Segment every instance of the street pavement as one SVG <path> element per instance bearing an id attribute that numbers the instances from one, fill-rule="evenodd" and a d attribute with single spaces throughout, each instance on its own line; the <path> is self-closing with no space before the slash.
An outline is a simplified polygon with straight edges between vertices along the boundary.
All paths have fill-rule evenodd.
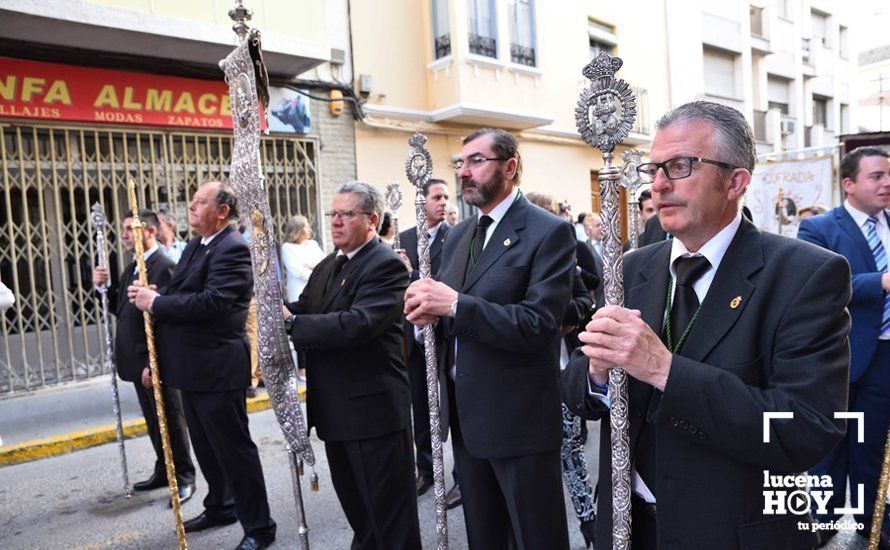
<path id="1" fill-rule="evenodd" d="M 0 549 L 94 549 L 105 548 L 150 549 L 175 548 L 177 544 L 172 515 L 165 489 L 135 494 L 130 500 L 123 497 L 117 444 L 109 443 L 74 453 L 0 468 Z M 260 450 L 273 517 L 278 523 L 277 548 L 299 548 L 296 518 L 288 459 L 280 431 L 271 410 L 249 415 L 251 432 Z M 310 544 L 313 549 L 347 549 L 351 541 L 351 531 L 337 501 L 331 482 L 322 442 L 313 437 L 311 441 L 317 461 L 316 470 L 320 478 L 320 491 L 309 491 L 308 476 L 303 478 L 304 499 L 309 529 Z M 153 453 L 148 438 L 143 436 L 127 441 L 126 446 L 131 482 L 147 479 L 153 469 Z M 233 548 L 243 535 L 239 524 L 187 535 L 189 547 L 193 549 Z M 434 497 L 430 491 L 419 499 L 419 514 L 423 547 L 436 548 Z M 456 550 L 467 548 L 462 507 L 448 512 L 449 548 Z M 591 421 L 586 453 L 592 479 L 596 477 L 599 424 Z M 182 507 L 185 520 L 201 513 L 206 487 L 199 473 L 196 496 Z M 839 535 L 827 548 L 833 550 L 866 548 L 865 541 L 847 531 Z M 572 549 L 584 548 L 571 504 L 566 495 L 565 501 Z M 64 410 L 49 416 L 51 401 L 28 409 L 40 414 L 40 422 L 55 421 L 64 416 Z M 108 406 L 108 393 L 105 385 L 97 385 L 97 406 Z M 450 475 L 452 460 L 450 445 L 446 444 L 445 470 Z M 0 409 L 0 419 L 9 425 L 9 418 Z M 36 425 L 20 432 L 38 431 Z M 72 424 L 83 420 L 65 419 Z"/>
<path id="2" fill-rule="evenodd" d="M 117 446 L 112 443 L 69 454 L 0 468 L 0 549 L 22 549 L 175 548 L 177 544 L 172 512 L 168 507 L 168 493 L 164 489 L 135 494 L 130 500 L 123 497 Z M 250 430 L 260 451 L 272 513 L 278 525 L 277 548 L 299 548 L 297 526 L 288 459 L 280 431 L 271 410 L 250 415 Z M 302 484 L 311 546 L 315 549 L 348 549 L 353 536 L 334 493 L 322 443 L 313 436 L 312 443 L 317 461 L 316 470 L 320 479 L 319 492 L 309 491 L 308 468 Z M 126 441 L 126 446 L 131 482 L 147 479 L 153 468 L 153 454 L 148 438 L 144 436 Z M 193 549 L 233 548 L 243 535 L 239 524 L 187 535 L 189 547 Z M 434 497 L 431 490 L 419 499 L 419 515 L 424 548 L 436 548 Z M 455 550 L 468 548 L 461 507 L 448 512 L 449 547 Z M 206 494 L 206 486 L 199 473 L 196 496 L 183 506 L 183 517 L 188 520 L 202 511 L 201 501 Z M 566 499 L 572 548 L 584 548 L 570 502 Z M 592 422 L 587 452 L 592 471 L 596 471 L 595 444 L 598 430 Z M 452 460 L 450 445 L 446 444 L 446 470 L 450 476 Z"/>

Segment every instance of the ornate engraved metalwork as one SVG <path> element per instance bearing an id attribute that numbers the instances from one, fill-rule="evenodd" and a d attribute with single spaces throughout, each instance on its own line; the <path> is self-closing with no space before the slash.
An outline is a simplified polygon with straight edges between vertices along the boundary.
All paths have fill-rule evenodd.
<path id="1" fill-rule="evenodd" d="M 274 263 L 276 246 L 269 203 L 266 195 L 260 163 L 260 99 L 258 95 L 256 75 L 265 73 L 259 53 L 261 46 L 259 30 L 247 27 L 252 13 L 239 0 L 230 15 L 235 21 L 234 29 L 239 38 L 239 45 L 220 65 L 224 70 L 230 93 L 235 138 L 230 171 L 230 181 L 238 197 L 243 211 L 249 214 L 252 228 L 250 247 L 254 269 L 254 286 L 258 315 L 258 347 L 261 371 L 274 411 L 287 443 L 290 455 L 296 453 L 311 466 L 315 464 L 315 457 L 308 439 L 307 429 L 298 397 L 296 371 L 281 314 L 282 297 Z M 308 535 L 300 487 L 295 487 L 294 492 L 300 524 L 300 537 L 303 548 L 308 548 Z M 299 476 L 294 476 L 294 484 L 299 485 Z M 296 457 L 291 456 L 292 467 Z"/>
<path id="2" fill-rule="evenodd" d="M 589 145 L 602 151 L 604 164 L 598 175 L 602 197 L 604 294 L 606 305 L 623 305 L 623 287 L 618 190 L 619 170 L 612 162 L 614 149 L 628 134 L 633 125 L 636 111 L 633 94 L 625 82 L 615 78 L 614 74 L 623 64 L 622 60 L 602 51 L 583 69 L 582 74 L 593 82 L 582 91 L 575 111 L 577 127 L 581 136 Z M 612 531 L 613 549 L 629 550 L 631 538 L 631 463 L 629 445 L 629 431 L 627 373 L 618 366 L 610 371 L 609 381 L 612 479 Z"/>
<path id="3" fill-rule="evenodd" d="M 448 548 L 448 536 L 445 495 L 445 481 L 440 416 L 439 381 L 434 330 L 434 325 L 425 325 L 423 330 L 429 410 L 436 517 L 437 541 L 437 549 L 444 550 Z M 427 232 L 426 198 L 424 188 L 431 177 L 433 168 L 431 154 L 423 147 L 428 139 L 417 131 L 409 140 L 410 150 L 405 165 L 406 175 L 416 189 L 415 205 L 416 209 L 417 250 L 420 278 L 429 278 L 431 273 L 429 236 Z"/>
<path id="4" fill-rule="evenodd" d="M 96 287 L 101 297 L 102 319 L 102 327 L 105 346 L 105 368 L 110 372 L 113 407 L 116 424 L 116 430 L 125 495 L 129 499 L 132 495 L 128 473 L 118 387 L 116 366 L 113 359 L 113 355 L 107 294 L 109 286 L 108 281 L 104 284 Z M 90 222 L 95 232 L 96 250 L 98 267 L 108 270 L 108 258 L 106 242 L 106 229 L 108 225 L 106 216 L 99 203 L 94 203 L 91 209 Z"/>
<path id="5" fill-rule="evenodd" d="M 868 546 L 869 550 L 877 550 L 879 546 L 884 518 L 888 488 L 890 484 L 890 431 L 888 431 L 883 460 L 879 476 L 877 492 Z"/>
<path id="6" fill-rule="evenodd" d="M 148 311 L 144 311 L 143 315 L 152 385 L 161 437 L 166 472 L 174 516 L 176 532 L 180 550 L 187 550 L 187 545 L 182 518 L 178 486 L 165 410 L 165 404 L 161 386 L 162 382 L 160 376 L 153 326 L 153 317 Z M 129 201 L 132 215 L 131 227 L 134 233 L 135 249 L 135 257 L 138 274 L 138 279 L 143 286 L 148 287 L 147 272 L 144 257 L 142 234 L 145 224 L 138 218 L 138 205 L 136 195 L 136 183 L 131 177 L 128 182 Z"/>
<path id="7" fill-rule="evenodd" d="M 582 74 L 592 81 L 590 86 L 582 91 L 575 112 L 577 128 L 583 139 L 593 147 L 599 149 L 604 153 L 611 153 L 617 144 L 621 143 L 631 130 L 636 116 L 636 102 L 630 86 L 621 79 L 615 79 L 614 74 L 623 64 L 622 60 L 602 51 L 583 69 Z"/>
<path id="8" fill-rule="evenodd" d="M 643 183 L 639 176 L 637 169 L 641 163 L 642 151 L 637 149 L 623 151 L 622 156 L 623 161 L 620 171 L 621 176 L 620 183 L 627 191 L 628 197 L 628 224 L 629 230 L 630 250 L 637 249 L 639 240 L 639 228 L 640 210 L 637 203 L 637 195 L 639 190 Z"/>
<path id="9" fill-rule="evenodd" d="M 403 196 L 398 182 L 392 182 L 387 185 L 385 199 L 387 208 L 391 211 L 392 217 L 392 224 L 394 233 L 393 244 L 393 248 L 397 250 L 401 249 L 398 222 L 398 211 L 403 202 Z"/>

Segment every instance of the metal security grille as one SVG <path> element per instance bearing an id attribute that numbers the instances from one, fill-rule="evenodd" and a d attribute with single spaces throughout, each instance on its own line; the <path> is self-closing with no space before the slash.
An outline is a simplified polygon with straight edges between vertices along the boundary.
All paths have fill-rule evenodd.
<path id="1" fill-rule="evenodd" d="M 187 239 L 187 205 L 201 182 L 228 177 L 232 135 L 109 128 L 0 124 L 0 278 L 16 295 L 16 305 L 0 314 L 0 395 L 104 375 L 104 346 L 102 342 L 98 294 L 92 288 L 91 271 L 95 261 L 95 243 L 88 219 L 91 203 L 101 203 L 112 226 L 108 234 L 109 260 L 114 277 L 130 260 L 119 238 L 120 224 L 128 210 L 127 177 L 135 179 L 140 206 L 165 211 L 176 221 L 178 235 Z M 287 217 L 298 214 L 306 215 L 315 229 L 319 230 L 318 141 L 274 136 L 261 140 L 265 181 L 278 238 L 281 243 Z"/>

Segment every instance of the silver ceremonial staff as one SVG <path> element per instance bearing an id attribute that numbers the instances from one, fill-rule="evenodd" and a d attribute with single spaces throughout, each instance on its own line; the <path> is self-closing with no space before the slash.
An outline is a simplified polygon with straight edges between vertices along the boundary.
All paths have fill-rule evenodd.
<path id="1" fill-rule="evenodd" d="M 430 425 L 436 517 L 437 549 L 444 550 L 448 549 L 448 536 L 445 495 L 445 482 L 440 417 L 439 380 L 437 364 L 434 325 L 425 325 L 423 329 Z M 415 204 L 416 208 L 417 254 L 421 280 L 431 276 L 429 237 L 426 229 L 427 219 L 425 208 L 426 197 L 423 189 L 431 177 L 433 168 L 431 154 L 424 148 L 427 138 L 417 131 L 409 140 L 410 150 L 405 164 L 406 174 L 409 180 L 416 188 Z"/>
<path id="2" fill-rule="evenodd" d="M 258 347 L 261 371 L 275 414 L 288 446 L 301 547 L 306 550 L 310 547 L 300 482 L 301 460 L 313 466 L 315 462 L 298 396 L 296 370 L 282 318 L 282 298 L 277 275 L 274 224 L 263 182 L 260 159 L 260 101 L 268 108 L 268 77 L 262 58 L 259 30 L 249 28 L 247 23 L 252 13 L 238 0 L 234 9 L 229 12 L 239 44 L 220 64 L 229 87 L 234 134 L 234 143 L 229 179 L 238 197 L 243 212 L 249 215 L 251 230 L 250 247 L 254 273 L 254 290 L 257 303 Z M 313 489 L 317 487 L 317 476 L 313 471 L 310 483 Z"/>
<path id="3" fill-rule="evenodd" d="M 637 193 L 642 185 L 642 181 L 639 176 L 637 169 L 641 163 L 641 159 L 643 152 L 637 149 L 633 149 L 622 152 L 623 163 L 620 170 L 621 177 L 620 182 L 621 186 L 627 190 L 628 208 L 628 225 L 629 231 L 630 251 L 638 248 L 639 238 L 638 228 L 640 211 L 637 202 Z"/>
<path id="4" fill-rule="evenodd" d="M 103 334 L 105 345 L 105 365 L 111 376 L 111 386 L 118 444 L 124 488 L 126 498 L 130 498 L 132 494 L 128 473 L 117 379 L 116 365 L 113 359 L 113 355 L 107 294 L 110 283 L 106 283 L 97 287 L 101 298 Z M 90 221 L 95 231 L 96 251 L 98 262 L 98 267 L 108 269 L 108 261 L 105 232 L 108 226 L 107 218 L 99 203 L 94 203 L 91 208 Z"/>
<path id="5" fill-rule="evenodd" d="M 398 209 L 402 206 L 403 199 L 399 184 L 397 182 L 393 182 L 387 185 L 385 199 L 388 208 L 392 214 L 392 224 L 394 233 L 393 244 L 393 248 L 397 250 L 401 249 L 398 222 Z"/>
<path id="6" fill-rule="evenodd" d="M 581 136 L 591 147 L 599 149 L 602 153 L 604 164 L 598 175 L 602 198 L 604 295 L 606 305 L 623 305 L 623 280 L 618 202 L 619 169 L 612 163 L 614 148 L 630 133 L 636 114 L 635 98 L 627 83 L 613 76 L 623 63 L 621 59 L 601 51 L 581 72 L 592 83 L 581 92 L 575 111 L 576 126 Z M 631 466 L 630 462 L 627 375 L 624 370 L 617 366 L 610 371 L 608 393 L 610 398 L 612 521 L 613 550 L 626 550 L 630 549 L 631 531 Z"/>

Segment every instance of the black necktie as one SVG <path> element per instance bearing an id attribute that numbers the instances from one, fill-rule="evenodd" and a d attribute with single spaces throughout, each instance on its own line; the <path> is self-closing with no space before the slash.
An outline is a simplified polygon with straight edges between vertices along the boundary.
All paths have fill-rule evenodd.
<path id="1" fill-rule="evenodd" d="M 671 328 L 671 337 L 667 343 L 670 348 L 676 346 L 699 307 L 699 301 L 693 287 L 694 283 L 711 267 L 709 261 L 703 256 L 679 258 L 673 263 L 677 275 L 675 290 L 668 322 Z M 657 449 L 656 432 L 645 419 L 639 434 L 635 451 L 635 468 L 652 493 L 656 496 L 656 453 Z M 649 409 L 657 407 L 660 401 L 661 392 L 653 389 Z"/>
<path id="2" fill-rule="evenodd" d="M 195 249 L 195 250 L 188 260 L 188 264 L 197 259 L 203 254 L 207 247 L 204 243 L 200 243 Z"/>
<path id="3" fill-rule="evenodd" d="M 344 254 L 343 254 L 336 257 L 332 270 L 326 282 L 325 287 L 325 292 L 327 292 L 330 285 L 340 272 L 345 264 L 348 260 L 348 257 Z"/>
<path id="4" fill-rule="evenodd" d="M 476 227 L 470 259 L 471 269 L 474 268 L 481 256 L 483 250 L 488 227 L 493 223 L 493 219 L 486 215 L 482 215 L 479 220 Z"/>
<path id="5" fill-rule="evenodd" d="M 711 264 L 703 255 L 694 257 L 678 258 L 674 263 L 676 275 L 676 284 L 669 318 L 670 328 L 670 340 L 667 344 L 679 353 L 677 347 L 681 340 L 683 335 L 699 308 L 700 303 L 693 287 L 694 283 L 710 268 Z"/>

